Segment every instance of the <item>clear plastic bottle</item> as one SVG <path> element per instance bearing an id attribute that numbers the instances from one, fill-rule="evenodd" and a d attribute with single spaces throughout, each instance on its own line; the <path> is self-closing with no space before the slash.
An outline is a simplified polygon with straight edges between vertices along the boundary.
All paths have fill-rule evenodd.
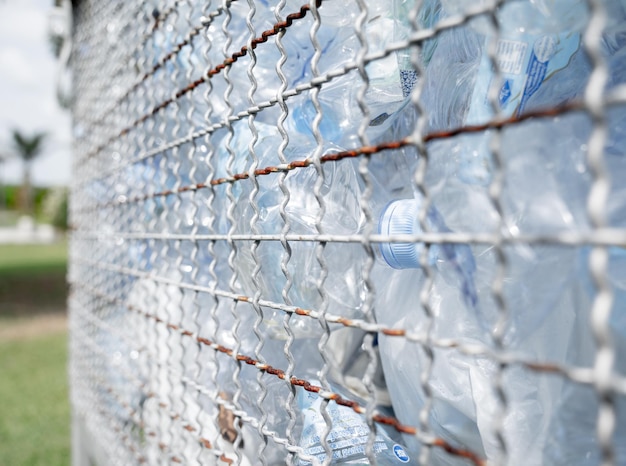
<path id="1" fill-rule="evenodd" d="M 332 452 L 332 464 L 365 465 L 371 464 L 365 452 L 369 435 L 369 428 L 364 417 L 348 407 L 331 402 L 327 405 L 326 410 L 332 424 L 327 440 L 329 446 Z M 317 394 L 300 389 L 297 398 L 298 409 L 302 413 L 303 423 L 300 444 L 306 454 L 317 458 L 321 463 L 325 460 L 327 455 L 320 440 L 328 428 L 323 417 L 321 409 L 322 398 Z M 378 426 L 373 448 L 377 464 L 384 466 L 389 466 L 407 464 L 417 464 L 414 458 L 409 455 L 404 447 L 391 439 L 383 427 Z M 311 465 L 310 461 L 300 459 L 298 465 L 303 466 Z M 314 379 L 313 384 L 320 385 Z"/>
<path id="2" fill-rule="evenodd" d="M 428 170 L 425 181 L 431 202 L 444 224 L 429 209 L 425 220 L 429 231 L 490 234 L 503 230 L 506 235 L 588 232 L 587 202 L 591 178 L 585 159 L 591 126 L 585 115 L 571 114 L 522 123 L 500 132 L 499 147 L 504 185 L 498 196 L 503 217 L 500 225 L 489 188 L 494 175 L 489 131 L 434 141 L 428 145 Z M 478 244 L 451 247 L 451 254 L 442 253 L 442 244 L 431 245 L 427 262 L 434 276 L 428 295 L 429 315 L 421 307 L 425 274 L 418 262 L 425 245 L 419 244 L 382 244 L 382 254 L 386 261 L 377 263 L 374 273 L 377 285 L 376 316 L 379 323 L 418 332 L 428 329 L 432 338 L 449 338 L 461 344 L 493 345 L 492 333 L 500 315 L 491 287 L 499 264 L 491 244 Z M 582 293 L 589 265 L 580 248 L 537 244 L 505 245 L 504 292 L 507 320 L 502 341 L 507 349 L 529 359 L 586 367 L 593 364 L 593 339 L 589 330 L 591 301 L 595 292 Z M 492 360 L 434 347 L 432 362 L 419 346 L 404 339 L 382 335 L 380 339 L 381 357 L 395 413 L 404 424 L 419 425 L 421 412 L 427 398 L 422 389 L 423 371 L 429 367 L 430 408 L 429 426 L 433 433 L 453 444 L 468 448 L 489 460 L 499 457 L 493 422 L 499 412 L 493 385 L 499 369 Z M 550 108 L 582 97 L 592 68 L 582 47 L 580 33 L 589 19 L 585 2 L 506 2 L 496 13 L 500 25 L 497 58 L 501 71 L 500 106 L 504 116 L 512 116 L 532 110 Z M 502 432 L 507 443 L 507 464 L 587 464 L 585 458 L 599 458 L 593 423 L 582 418 L 596 417 L 596 407 L 588 404 L 589 389 L 517 368 L 508 366 L 502 383 L 507 397 Z M 429 132 L 488 122 L 494 115 L 486 96 L 494 77 L 485 48 L 493 33 L 486 18 L 440 33 L 424 67 L 422 102 L 429 119 Z M 615 178 L 608 206 L 610 224 L 623 226 L 625 220 L 619 177 L 624 169 L 623 129 L 624 110 L 607 111 L 608 136 L 605 160 Z M 610 69 L 608 88 L 624 82 L 624 11 L 623 2 L 606 1 L 610 19 L 602 39 L 602 53 Z M 402 205 L 390 205 L 383 217 L 383 234 L 422 233 L 417 217 L 419 200 Z M 442 1 L 441 18 L 461 12 L 468 3 Z M 433 448 L 431 464 L 464 464 L 460 461 Z M 451 282 L 436 257 L 460 264 Z M 618 292 L 610 326 L 617 328 L 624 303 Z M 473 282 L 476 299 L 471 307 L 464 286 Z M 615 331 L 615 347 L 623 354 L 623 331 Z M 404 438 L 411 454 L 420 448 L 415 438 Z M 623 432 L 626 421 L 619 410 L 616 432 Z"/>
<path id="3" fill-rule="evenodd" d="M 360 191 L 354 166 L 351 160 L 323 165 L 324 182 L 320 189 L 326 212 L 319 225 L 324 233 L 344 235 L 358 232 L 363 220 L 360 204 Z M 263 299 L 279 303 L 283 301 L 282 293 L 288 280 L 280 267 L 286 253 L 280 241 L 265 241 L 260 244 L 254 258 L 249 247 L 239 248 L 235 257 L 241 291 L 247 296 L 253 297 L 258 289 Z M 289 172 L 283 181 L 290 195 L 283 212 L 290 227 L 289 234 L 318 235 L 317 223 L 320 207 L 314 191 L 318 176 L 313 166 Z M 287 297 L 293 304 L 306 309 L 318 309 L 321 301 L 318 284 L 319 266 L 315 241 L 295 241 L 290 244 L 291 254 L 286 271 L 293 284 Z M 332 312 L 350 318 L 357 316 L 361 305 L 359 291 L 362 286 L 357 262 L 344 261 L 345 257 L 327 254 L 329 272 L 350 281 L 352 287 L 344 287 L 341 282 L 328 280 L 326 286 Z M 259 234 L 280 234 L 284 223 L 281 213 L 284 198 L 280 188 L 278 175 L 258 177 L 259 191 L 254 200 L 258 213 L 254 226 Z M 231 190 L 236 202 L 233 207 L 226 194 L 226 186 L 217 186 L 215 212 L 219 216 L 215 225 L 223 225 L 222 233 L 230 231 L 230 222 L 227 217 L 228 210 L 232 207 L 235 233 L 250 233 L 255 210 L 249 200 L 252 189 L 252 183 L 236 183 Z M 276 149 L 281 140 L 277 128 L 259 122 L 255 124 L 259 139 L 254 149 L 259 168 L 279 165 Z M 285 154 L 288 161 L 305 160 L 315 149 L 306 138 L 294 133 Z M 237 154 L 247 154 L 251 134 L 246 123 L 234 125 L 235 134 L 229 145 Z M 295 317 L 291 325 L 296 337 L 320 334 L 321 330 L 315 319 Z M 283 311 L 273 310 L 268 313 L 264 327 L 274 338 L 287 338 L 282 326 Z M 246 172 L 251 163 L 251 157 L 237 157 L 231 173 Z M 227 151 L 224 143 L 219 148 L 218 176 L 226 175 Z M 362 253 L 362 247 L 344 248 L 344 253 Z M 339 151 L 338 147 L 328 143 L 324 152 Z M 260 272 L 254 277 L 256 262 L 262 266 Z M 329 245 L 329 250 L 334 250 L 336 245 Z"/>
<path id="4" fill-rule="evenodd" d="M 529 122 L 501 133 L 501 152 L 506 183 L 502 191 L 503 227 L 511 234 L 539 234 L 589 230 L 586 208 L 590 179 L 584 160 L 590 125 L 583 115 L 567 115 L 557 119 Z M 589 365 L 585 351 L 590 345 L 588 310 L 594 293 L 583 286 L 588 262 L 580 250 L 558 246 L 506 246 L 505 295 L 509 317 L 504 339 L 505 345 L 530 359 Z M 582 96 L 591 67 L 580 45 L 581 25 L 587 24 L 586 3 L 557 1 L 506 2 L 497 13 L 501 33 L 496 53 L 501 75 L 499 102 L 503 115 L 510 116 L 534 109 L 552 107 Z M 252 182 L 232 183 L 233 206 L 225 184 L 213 188 L 211 221 L 217 234 L 238 233 L 280 234 L 285 220 L 292 235 L 347 234 L 363 232 L 363 181 L 358 174 L 358 161 L 346 160 L 322 165 L 324 182 L 319 187 L 314 166 L 291 171 L 283 179 L 290 198 L 285 205 L 278 174 L 258 177 L 259 189 L 251 205 Z M 594 445 L 570 439 L 593 438 L 593 427 L 579 421 L 594 415 L 595 409 L 572 411 L 571 406 L 588 398 L 577 389 L 564 389 L 560 381 L 544 379 L 510 366 L 504 382 L 508 397 L 504 433 L 508 443 L 510 464 L 566 464 L 565 455 L 584 457 Z M 494 76 L 485 49 L 492 33 L 488 21 L 478 19 L 469 26 L 445 30 L 421 49 L 425 71 L 422 103 L 429 116 L 429 132 L 484 122 L 494 116 L 486 95 Z M 431 202 L 424 220 L 429 233 L 491 233 L 501 226 L 487 187 L 494 180 L 488 132 L 430 142 L 427 180 Z M 434 278 L 428 297 L 433 323 L 430 336 L 491 345 L 491 332 L 499 316 L 491 288 L 498 263 L 491 245 L 433 244 L 427 261 Z M 461 355 L 453 350 L 435 348 L 430 378 L 432 402 L 429 424 L 435 435 L 490 459 L 498 456 L 492 421 L 498 411 L 492 388 L 499 367 L 488 359 Z M 287 270 L 292 285 L 287 294 L 287 302 L 306 309 L 321 309 L 323 288 L 328 312 L 348 318 L 362 318 L 364 287 L 361 273 L 366 253 L 360 244 L 327 243 L 324 252 L 328 275 L 322 287 L 317 241 L 292 241 Z M 375 313 L 378 324 L 420 332 L 430 321 L 420 304 L 425 276 L 419 261 L 425 246 L 420 243 L 382 243 L 371 277 L 376 289 Z M 373 188 L 369 208 L 379 221 L 378 232 L 383 235 L 423 233 L 419 217 L 423 199 L 414 191 L 415 154 L 407 149 L 386 157 L 371 156 L 368 175 Z M 407 98 L 416 78 L 406 51 L 366 67 L 371 83 L 365 98 L 373 116 L 366 133 L 371 142 L 398 139 L 393 131 L 412 130 L 413 116 Z M 381 360 L 396 416 L 405 424 L 418 426 L 426 397 L 422 390 L 422 370 L 430 364 L 421 347 L 403 338 L 379 336 Z M 320 128 L 324 154 L 357 146 L 362 115 L 357 104 L 354 72 L 323 85 L 318 95 L 323 114 Z M 279 241 L 260 241 L 254 258 L 248 244 L 238 249 L 233 261 L 239 277 L 234 286 L 245 295 L 283 304 L 287 279 L 281 267 L 287 253 Z M 360 45 L 351 25 L 359 12 L 356 4 L 330 0 L 320 8 L 323 26 L 317 35 L 324 54 L 319 69 L 323 74 L 354 59 Z M 252 164 L 248 121 L 234 123 L 232 138 L 223 131 L 213 133 L 215 178 L 248 172 Z M 288 98 L 289 116 L 286 125 L 290 139 L 285 155 L 288 162 L 309 158 L 317 149 L 312 129 L 316 111 L 307 94 Z M 372 20 L 364 28 L 372 42 L 370 52 L 380 51 L 392 41 L 406 39 L 410 27 L 397 13 L 412 8 L 411 1 L 388 2 L 367 2 Z M 284 69 L 290 88 L 312 80 L 310 60 L 314 52 L 309 36 L 312 17 L 297 22 L 282 39 L 288 59 Z M 611 18 L 602 41 L 612 86 L 626 82 L 623 2 L 607 1 Z M 355 393 L 337 374 L 351 370 L 354 379 L 363 374 L 348 365 L 361 349 L 358 337 L 345 338 L 333 327 L 329 350 L 336 352 L 330 370 L 335 391 Z M 280 165 L 277 153 L 282 139 L 276 127 L 276 113 L 260 111 L 254 124 L 259 138 L 254 148 L 259 168 Z M 274 67 L 281 54 L 273 44 L 257 48 L 257 101 L 273 99 L 280 83 Z M 607 163 L 616 181 L 626 176 L 624 160 L 624 111 L 618 108 L 608 119 Z M 128 172 L 129 186 L 149 184 L 157 177 L 162 191 L 191 181 L 171 176 L 171 168 L 157 158 L 151 166 L 136 165 Z M 266 308 L 262 331 L 269 336 L 266 358 L 285 368 L 280 347 L 288 337 L 283 327 L 284 312 Z M 298 388 L 303 448 L 317 448 L 309 434 L 326 427 L 319 415 L 319 400 Z M 249 107 L 247 65 L 243 59 L 232 67 L 229 77 L 235 89 L 229 102 L 235 113 Z M 419 20 L 428 28 L 447 15 L 461 13 L 466 1 L 425 1 Z M 294 315 L 291 321 L 294 353 L 307 346 L 304 339 L 324 333 L 316 319 Z M 231 273 L 226 242 L 216 242 L 217 258 L 199 258 L 202 275 L 212 259 L 217 261 L 218 289 L 229 290 Z M 614 182 L 608 207 L 611 226 L 625 227 L 624 187 Z M 222 97 L 228 85 L 221 74 L 212 80 L 213 115 L 223 116 L 228 106 Z M 252 372 L 243 389 L 242 402 L 253 414 L 257 399 L 256 372 Z M 245 36 L 246 5 L 233 2 L 234 26 L 233 39 Z M 363 426 L 364 418 L 331 403 L 332 417 Z M 619 354 L 625 354 L 623 324 L 616 311 L 611 322 Z M 248 353 L 256 342 L 225 332 L 221 335 L 230 346 L 240 343 Z M 147 286 L 136 299 L 168 303 L 173 294 L 159 296 Z M 432 451 L 432 464 L 461 464 L 437 448 Z M 624 296 L 619 270 L 610 272 L 618 290 L 616 310 L 623 308 Z M 420 446 L 414 437 L 405 437 L 408 456 L 415 460 Z M 234 323 L 225 304 L 219 309 L 223 329 Z M 221 62 L 225 56 L 217 45 L 208 52 L 213 64 Z M 163 274 L 173 273 L 170 259 L 154 265 Z M 271 395 L 285 392 L 281 381 L 267 386 Z M 304 366 L 296 375 L 316 379 L 316 371 Z M 564 441 L 577 445 L 572 454 L 556 447 Z M 259 24 L 271 25 L 274 19 L 266 12 L 258 17 Z M 182 308 L 175 302 L 175 309 L 158 311 L 176 317 Z M 214 23 L 208 32 L 221 37 L 221 24 Z M 318 225 L 320 210 L 316 188 L 324 203 L 324 214 Z M 282 419 L 273 418 L 271 426 L 282 430 Z M 251 436 L 246 435 L 246 449 L 253 452 Z M 283 404 L 268 412 L 284 415 Z M 620 252 L 612 251 L 611 259 L 619 263 Z M 145 206 L 163 209 L 159 200 Z M 350 348 L 340 356 L 339 342 Z M 392 451 L 381 427 L 382 442 Z M 284 15 L 300 4 L 289 3 Z M 159 333 L 155 345 L 166 345 Z M 618 432 L 626 424 L 619 416 Z M 203 283 L 214 278 L 198 275 Z"/>

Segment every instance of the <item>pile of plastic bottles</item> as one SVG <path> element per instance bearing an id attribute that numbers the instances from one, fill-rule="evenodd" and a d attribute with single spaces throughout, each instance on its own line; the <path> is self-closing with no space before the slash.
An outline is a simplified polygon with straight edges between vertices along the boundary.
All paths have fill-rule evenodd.
<path id="1" fill-rule="evenodd" d="M 284 310 L 262 305 L 262 319 L 250 303 L 197 295 L 193 307 L 175 287 L 137 282 L 127 298 L 130 304 L 149 302 L 176 323 L 192 312 L 219 343 L 286 370 L 293 375 L 389 415 L 453 446 L 494 462 L 503 454 L 500 435 L 506 446 L 506 465 L 599 464 L 601 453 L 596 434 L 599 398 L 593 387 L 510 363 L 504 367 L 487 353 L 474 355 L 431 342 L 452 340 L 459 347 L 475 345 L 522 360 L 548 362 L 565 367 L 593 367 L 597 346 L 589 323 L 596 291 L 589 269 L 590 247 L 526 239 L 593 232 L 587 204 L 595 178 L 587 158 L 594 121 L 583 107 L 554 115 L 523 119 L 500 130 L 492 128 L 432 139 L 421 157 L 415 145 L 307 167 L 214 187 L 203 204 L 190 196 L 179 199 L 176 208 L 189 218 L 177 226 L 197 233 L 278 235 L 383 236 L 382 242 L 290 241 L 287 250 L 280 241 L 236 242 L 217 241 L 196 251 L 189 263 L 190 245 L 177 246 L 170 252 L 185 255 L 183 261 L 148 253 L 129 259 L 164 276 L 275 303 L 407 331 L 430 339 L 426 346 L 405 337 L 371 333 L 303 315 L 285 316 Z M 201 156 L 213 166 L 212 179 L 392 141 L 489 123 L 495 118 L 512 118 L 583 102 L 593 66 L 583 38 L 591 16 L 587 2 L 563 0 L 505 1 L 491 15 L 480 15 L 458 26 L 445 28 L 426 40 L 367 63 L 367 88 L 356 68 L 322 84 L 315 100 L 310 90 L 288 98 L 284 122 L 278 105 L 214 131 L 210 138 L 212 148 Z M 271 41 L 256 48 L 254 103 L 250 101 L 251 81 L 245 59 L 211 81 L 211 92 L 207 100 L 180 101 L 179 114 L 187 114 L 185 105 L 200 107 L 185 128 L 192 131 L 206 126 L 205 109 L 215 121 L 276 97 L 282 83 L 278 66 L 290 90 L 355 61 L 366 40 L 368 57 L 410 38 L 415 28 L 429 29 L 488 1 L 424 0 L 415 16 L 416 0 L 364 1 L 368 12 L 360 38 L 353 28 L 361 12 L 355 2 L 327 0 L 318 8 L 321 24 L 312 43 L 313 14 L 295 22 L 280 38 L 287 60 Z M 305 465 L 332 455 L 333 463 L 360 464 L 416 464 L 424 447 L 416 436 L 400 434 L 390 427 L 372 423 L 365 416 L 270 375 L 217 354 L 218 365 L 202 372 L 199 381 L 227 393 L 234 404 L 300 447 L 295 464 Z M 614 105 L 603 113 L 608 130 L 603 150 L 611 184 L 606 211 L 608 227 L 626 229 L 626 113 L 626 105 Z M 626 3 L 622 0 L 605 0 L 606 19 L 599 47 L 600 60 L 608 67 L 605 94 L 626 82 Z M 612 246 L 606 271 L 614 296 L 609 324 L 616 355 L 614 373 L 626 375 L 626 249 Z M 244 423 L 237 428 L 233 447 L 224 436 L 222 449 L 241 447 L 240 462 L 252 464 L 260 451 L 268 464 L 285 464 L 285 448 Z M 491 242 L 384 242 L 384 236 L 434 234 L 500 235 L 514 239 L 499 246 Z M 233 1 L 228 29 L 233 39 L 227 55 L 240 48 L 247 32 L 248 3 Z M 616 463 L 626 463 L 626 397 L 614 396 Z M 206 37 L 216 42 L 205 55 L 193 55 L 178 65 L 223 62 L 222 24 L 210 24 Z M 257 32 L 273 28 L 276 10 L 261 0 L 252 19 Z M 468 462 L 439 448 L 431 448 L 429 464 L 454 465 Z M 179 167 L 175 177 L 160 176 L 168 188 L 193 183 Z M 169 167 L 161 161 L 139 171 L 148 174 Z M 282 13 L 297 11 L 300 5 L 289 0 Z M 494 294 L 493 282 L 502 278 L 502 294 Z M 209 410 L 210 401 L 204 400 L 196 409 Z M 504 402 L 496 393 L 496 382 L 504 394 Z"/>

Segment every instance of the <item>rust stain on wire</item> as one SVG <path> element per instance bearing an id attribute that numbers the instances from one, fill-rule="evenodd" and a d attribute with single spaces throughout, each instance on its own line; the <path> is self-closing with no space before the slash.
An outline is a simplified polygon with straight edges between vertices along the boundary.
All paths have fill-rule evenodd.
<path id="1" fill-rule="evenodd" d="M 275 35 L 291 26 L 295 20 L 301 19 L 305 17 L 310 8 L 308 4 L 301 6 L 299 11 L 288 15 L 284 21 L 275 23 L 272 29 L 269 29 L 263 32 L 260 37 L 255 38 L 251 42 L 251 48 L 255 49 L 259 44 L 267 42 L 268 38 Z M 248 45 L 242 47 L 240 51 L 234 53 L 221 64 L 206 74 L 209 78 L 218 73 L 225 68 L 235 62 L 240 58 L 246 56 L 249 50 Z M 320 7 L 322 3 L 322 0 L 316 0 L 316 7 Z"/>
<path id="2" fill-rule="evenodd" d="M 103 116 L 90 123 L 96 126 L 103 124 L 107 115 L 115 109 L 135 91 L 168 62 L 178 54 L 185 46 L 190 44 L 196 36 L 198 36 L 202 30 L 210 25 L 213 19 L 223 12 L 225 8 L 219 7 L 200 23 L 202 24 L 191 29 L 186 38 L 172 47 L 172 51 L 161 57 L 155 65 L 148 71 L 143 74 L 136 83 L 135 83 L 119 98 L 115 102 L 108 110 L 103 113 Z M 158 28 L 172 12 L 176 11 L 177 1 L 176 3 L 160 14 L 156 9 L 152 12 L 155 22 L 150 34 L 146 34 L 143 39 L 143 45 L 144 49 L 147 41 L 154 34 Z M 238 0 L 230 0 L 229 4 Z"/>
<path id="3" fill-rule="evenodd" d="M 377 145 L 365 146 L 355 149 L 326 154 L 319 158 L 321 163 L 340 161 L 347 158 L 354 158 L 363 155 L 368 155 L 380 152 L 386 150 L 396 150 L 411 144 L 407 138 L 401 140 L 381 143 Z M 261 176 L 268 175 L 272 173 L 293 171 L 295 169 L 308 167 L 315 162 L 310 159 L 304 159 L 295 161 L 283 166 L 270 166 L 258 169 L 253 172 L 254 176 Z M 211 180 L 209 184 L 212 186 L 229 183 L 250 178 L 249 172 L 243 172 L 227 177 Z"/>
<path id="4" fill-rule="evenodd" d="M 274 24 L 272 28 L 265 31 L 258 37 L 252 40 L 249 48 L 247 45 L 242 46 L 240 50 L 234 53 L 220 64 L 210 70 L 203 76 L 189 84 L 175 93 L 174 96 L 161 102 L 148 112 L 125 128 L 121 130 L 119 134 L 111 138 L 106 142 L 98 147 L 78 163 L 83 163 L 97 154 L 119 137 L 126 135 L 134 128 L 138 126 L 172 103 L 193 90 L 236 62 L 240 58 L 245 57 L 251 49 L 253 50 L 257 48 L 259 44 L 265 43 L 271 37 L 276 35 L 280 32 L 288 29 L 296 20 L 303 19 L 311 8 L 309 4 L 305 4 L 300 7 L 299 11 L 288 15 L 285 20 Z M 137 85 L 138 86 L 143 82 L 152 74 L 162 67 L 165 61 L 162 61 L 154 67 L 152 72 L 146 73 L 142 79 Z M 316 7 L 320 7 L 323 0 L 316 0 Z M 168 61 L 170 54 L 174 55 L 178 52 L 173 51 L 166 55 Z"/>
<path id="5" fill-rule="evenodd" d="M 529 369 L 537 372 L 554 373 L 561 373 L 562 369 L 558 366 L 554 364 L 545 364 L 533 362 L 525 362 L 524 365 Z"/>
<path id="6" fill-rule="evenodd" d="M 139 428 L 145 429 L 146 425 L 143 421 L 137 418 L 138 414 L 137 410 L 133 408 L 119 396 L 113 387 L 107 385 L 105 381 L 98 377 L 97 379 L 103 390 L 114 398 L 116 402 L 122 406 L 133 421 Z M 186 422 L 183 422 L 183 418 L 180 414 L 170 411 L 168 414 L 172 420 L 179 420 L 182 424 L 182 428 L 191 433 L 195 432 L 198 430 Z M 198 437 L 197 440 L 200 445 L 207 449 L 213 449 L 212 444 L 209 440 L 203 437 Z M 163 442 L 158 442 L 157 445 L 160 450 L 164 452 L 171 449 L 168 445 Z M 158 436 L 157 432 L 153 430 L 147 430 L 144 434 L 154 439 Z M 161 401 L 157 404 L 162 410 L 170 409 L 167 403 Z M 232 460 L 223 455 L 219 456 L 221 460 L 232 464 Z M 174 462 L 180 463 L 183 461 L 172 455 L 169 459 Z M 133 445 L 128 445 L 129 449 L 134 452 L 136 451 Z M 149 398 L 155 395 L 151 393 L 143 393 Z M 100 410 L 101 413 L 108 416 L 109 415 L 105 410 Z M 138 385 L 138 388 L 143 389 L 143 385 Z M 219 408 L 228 409 L 221 406 Z M 145 462 L 145 458 L 144 460 L 139 462 Z"/>
<path id="7" fill-rule="evenodd" d="M 154 18 L 154 22 L 150 32 L 155 33 L 159 27 L 172 13 L 176 11 L 179 2 L 175 1 L 170 7 L 166 9 L 161 12 L 155 7 L 152 12 L 152 17 Z"/>
<path id="8" fill-rule="evenodd" d="M 370 333 L 379 333 L 392 337 L 409 337 L 409 330 L 402 328 L 395 328 L 378 325 L 374 327 L 364 328 L 359 325 L 362 321 L 334 316 L 326 319 L 332 323 L 338 323 L 346 327 L 360 329 Z M 70 294 L 75 293 L 75 287 L 79 287 L 91 294 L 106 300 L 113 304 L 119 305 L 144 315 L 158 323 L 169 324 L 156 315 L 145 313 L 141 310 L 128 305 L 124 301 L 109 295 L 105 294 L 90 286 L 80 282 L 73 282 Z M 519 364 L 530 370 L 539 372 L 559 374 L 571 380 L 575 380 L 564 367 L 548 362 L 536 362 L 517 359 L 513 359 L 506 362 Z M 238 354 L 237 359 L 251 365 L 255 365 L 258 369 L 262 369 L 282 379 L 285 377 L 284 371 L 269 366 L 266 368 L 255 360 Z M 209 346 L 214 345 L 209 339 L 199 336 L 188 330 L 175 325 L 167 327 L 177 331 L 182 335 L 191 337 L 201 344 Z M 276 306 L 275 309 L 285 312 L 292 312 L 298 315 L 316 319 L 318 312 L 297 307 L 292 309 Z M 441 347 L 447 349 L 464 348 L 458 341 L 447 341 Z M 227 354 L 231 350 L 219 345 L 219 351 Z M 79 262 L 95 267 L 97 263 L 83 260 Z M 243 297 L 237 296 L 231 299 L 238 301 Z M 148 397 L 156 396 L 151 392 L 147 392 Z M 189 284 L 180 282 L 178 286 L 184 286 Z M 244 296 L 245 300 L 252 301 L 252 299 Z M 149 278 L 159 279 L 159 276 Z M 471 351 L 471 355 L 478 355 Z M 417 343 L 422 344 L 421 342 L 413 341 Z M 131 273 L 122 271 L 122 273 Z"/>
<path id="9" fill-rule="evenodd" d="M 552 108 L 536 110 L 506 119 L 495 119 L 479 125 L 464 126 L 452 129 L 431 132 L 424 135 L 422 141 L 426 143 L 431 141 L 450 138 L 464 134 L 480 133 L 490 129 L 499 129 L 514 125 L 533 118 L 548 118 L 583 109 L 582 102 L 572 102 L 567 104 Z M 199 183 L 168 190 L 133 197 L 128 199 L 111 201 L 82 209 L 79 209 L 75 212 L 89 211 L 124 204 L 140 202 L 156 198 L 196 191 L 251 178 L 250 172 L 241 172 L 228 177 L 224 177 L 211 180 L 207 183 Z M 332 153 L 327 153 L 320 157 L 320 163 L 336 162 L 349 158 L 354 158 L 364 155 L 372 155 L 387 150 L 398 150 L 415 143 L 409 137 L 404 139 Z M 251 174 L 255 177 L 264 176 L 281 172 L 287 172 L 311 166 L 314 162 L 310 159 L 295 160 L 286 165 L 270 166 L 257 169 Z"/>
<path id="10" fill-rule="evenodd" d="M 223 454 L 222 454 L 219 459 L 224 462 L 228 464 L 233 464 L 233 460 L 227 457 Z"/>
<path id="11" fill-rule="evenodd" d="M 405 336 L 407 332 L 403 329 L 383 329 L 381 333 L 388 336 Z"/>
<path id="12" fill-rule="evenodd" d="M 199 183 L 185 186 L 174 189 L 157 192 L 121 200 L 117 200 L 85 208 L 85 210 L 91 210 L 101 208 L 105 208 L 117 205 L 141 202 L 154 198 L 163 197 L 189 192 L 193 192 L 211 187 L 243 180 L 250 178 L 250 172 L 244 172 L 227 177 L 215 179 L 207 183 Z M 364 155 L 369 155 L 388 150 L 397 150 L 412 144 L 408 138 L 397 141 L 385 142 L 371 146 L 364 146 L 359 148 L 333 153 L 324 154 L 320 159 L 320 163 L 336 162 L 348 158 L 354 158 Z M 298 160 L 282 166 L 270 166 L 258 169 L 253 172 L 254 177 L 268 175 L 273 173 L 286 172 L 308 167 L 312 165 L 313 161 L 309 159 Z M 251 298 L 245 297 L 246 301 Z M 77 212 L 81 212 L 80 208 Z"/>
<path id="13" fill-rule="evenodd" d="M 526 112 L 524 114 L 503 119 L 494 119 L 483 124 L 462 126 L 457 128 L 432 132 L 427 134 L 423 138 L 423 142 L 429 142 L 434 140 L 451 138 L 458 135 L 464 134 L 479 133 L 491 129 L 501 129 L 534 118 L 544 118 L 555 117 L 570 112 L 584 110 L 584 103 L 575 101 L 552 107 Z"/>
<path id="14" fill-rule="evenodd" d="M 468 450 L 456 448 L 452 446 L 444 440 L 440 438 L 436 438 L 431 445 L 441 448 L 447 452 L 455 456 L 465 458 L 469 460 L 473 463 L 478 466 L 484 466 L 487 464 L 485 460 L 479 457 L 475 454 Z"/>
<path id="15" fill-rule="evenodd" d="M 276 376 L 281 379 L 286 380 L 284 371 L 262 362 L 251 357 L 239 354 L 233 350 L 203 337 L 197 336 L 194 340 L 221 353 L 227 354 L 256 367 L 260 371 Z M 355 401 L 347 399 L 336 393 L 324 390 L 319 386 L 312 384 L 304 379 L 292 377 L 288 381 L 291 385 L 301 387 L 305 390 L 317 394 L 342 406 L 350 408 L 359 414 L 365 414 L 365 408 Z M 477 455 L 470 451 L 459 449 L 447 443 L 444 439 L 436 438 L 432 444 L 443 449 L 451 454 L 463 457 L 468 459 L 478 466 L 484 466 L 484 461 Z M 397 418 L 380 414 L 376 414 L 371 418 L 376 422 L 390 426 L 402 433 L 414 435 L 420 431 L 415 427 L 402 424 Z M 131 305 L 124 304 L 122 300 L 106 295 L 84 285 L 84 289 L 89 289 L 91 293 L 116 304 L 121 304 L 131 311 L 135 312 L 145 317 L 167 325 L 164 321 L 155 315 Z M 180 328 L 179 333 L 183 334 Z"/>

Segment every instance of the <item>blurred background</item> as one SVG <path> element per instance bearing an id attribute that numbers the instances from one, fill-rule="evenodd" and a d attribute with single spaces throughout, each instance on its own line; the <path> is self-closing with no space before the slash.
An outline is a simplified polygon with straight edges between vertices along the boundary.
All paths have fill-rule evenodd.
<path id="1" fill-rule="evenodd" d="M 57 92 L 58 58 L 62 54 L 65 25 L 61 0 L 0 0 L 0 458 L 0 465 L 66 465 L 70 463 L 69 408 L 67 390 L 66 300 L 67 296 L 66 273 L 67 187 L 70 180 L 70 116 Z"/>

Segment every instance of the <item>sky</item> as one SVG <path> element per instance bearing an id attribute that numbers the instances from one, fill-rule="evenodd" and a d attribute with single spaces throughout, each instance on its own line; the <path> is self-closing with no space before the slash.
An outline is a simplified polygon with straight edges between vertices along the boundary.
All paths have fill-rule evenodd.
<path id="1" fill-rule="evenodd" d="M 45 131 L 48 135 L 43 151 L 33 164 L 32 177 L 33 183 L 40 186 L 53 186 L 70 184 L 71 144 L 70 115 L 68 111 L 60 108 L 56 100 L 56 79 L 57 65 L 48 40 L 48 16 L 54 0 L 0 0 L 0 154 L 11 155 L 11 130 L 15 128 L 29 135 L 37 131 Z M 18 158 L 11 158 L 0 165 L 0 183 L 21 183 L 22 165 Z"/>

